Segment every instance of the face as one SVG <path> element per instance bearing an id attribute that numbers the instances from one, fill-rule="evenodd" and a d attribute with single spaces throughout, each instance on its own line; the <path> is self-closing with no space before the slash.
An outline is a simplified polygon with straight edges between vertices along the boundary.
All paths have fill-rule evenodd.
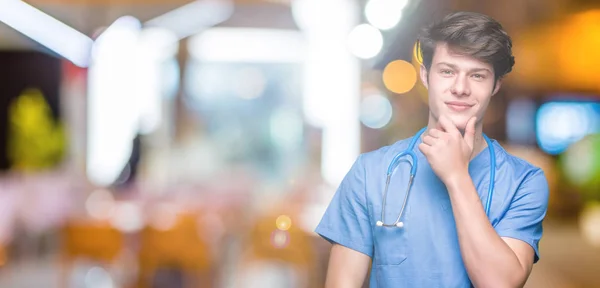
<path id="1" fill-rule="evenodd" d="M 437 122 L 440 116 L 444 115 L 451 119 L 460 130 L 464 130 L 467 123 L 473 116 L 477 117 L 478 126 L 481 122 L 491 98 L 500 88 L 500 81 L 494 86 L 494 71 L 492 65 L 467 56 L 457 54 L 450 50 L 446 44 L 438 44 L 435 50 L 430 71 L 422 66 L 420 76 L 424 84 L 428 89 L 430 117 Z"/>

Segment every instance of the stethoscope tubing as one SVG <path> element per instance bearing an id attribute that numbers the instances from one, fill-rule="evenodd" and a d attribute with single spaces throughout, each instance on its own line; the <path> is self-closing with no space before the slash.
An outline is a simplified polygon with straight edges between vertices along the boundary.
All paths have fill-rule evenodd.
<path id="1" fill-rule="evenodd" d="M 413 138 L 407 149 L 399 153 L 393 158 L 388 167 L 386 175 L 386 181 L 383 195 L 381 216 L 380 221 L 377 221 L 377 226 L 384 227 L 396 227 L 400 228 L 404 227 L 404 222 L 400 221 L 403 215 L 416 174 L 418 165 L 417 157 L 415 153 L 413 152 L 416 142 L 424 132 L 427 127 L 420 130 Z M 408 156 L 413 159 L 411 166 L 410 175 L 404 199 L 400 212 L 395 222 L 391 224 L 386 224 L 384 221 L 385 210 L 388 190 L 391 179 L 393 175 L 393 172 L 402 156 Z M 488 195 L 485 207 L 484 206 L 486 214 L 489 218 L 494 189 L 496 164 L 495 152 L 492 141 L 484 134 L 482 134 L 488 145 L 488 149 L 490 154 L 490 181 L 488 191 Z"/>

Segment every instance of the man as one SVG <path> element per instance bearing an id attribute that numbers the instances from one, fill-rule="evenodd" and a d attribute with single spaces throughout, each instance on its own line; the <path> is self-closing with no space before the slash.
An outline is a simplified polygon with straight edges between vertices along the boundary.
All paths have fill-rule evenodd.
<path id="1" fill-rule="evenodd" d="M 370 271 L 369 287 L 523 287 L 534 264 L 539 259 L 538 244 L 542 235 L 542 222 L 546 215 L 548 199 L 548 185 L 542 170 L 506 152 L 500 145 L 482 134 L 482 121 L 490 100 L 500 89 L 503 76 L 510 72 L 514 64 L 511 39 L 496 21 L 486 15 L 458 11 L 425 28 L 419 39 L 423 58 L 419 77 L 429 92 L 429 123 L 422 134 L 359 156 L 337 190 L 316 231 L 333 244 L 327 274 L 326 287 L 361 287 Z M 408 156 L 392 170 L 387 197 L 383 200 L 388 166 L 397 154 L 406 150 L 414 152 L 417 161 Z M 407 195 L 411 168 L 419 162 L 411 187 Z M 488 198 L 490 187 L 494 193 Z M 485 211 L 489 202 L 489 216 Z M 389 226 L 399 216 L 400 220 Z M 409 143 L 414 141 L 412 150 Z"/>

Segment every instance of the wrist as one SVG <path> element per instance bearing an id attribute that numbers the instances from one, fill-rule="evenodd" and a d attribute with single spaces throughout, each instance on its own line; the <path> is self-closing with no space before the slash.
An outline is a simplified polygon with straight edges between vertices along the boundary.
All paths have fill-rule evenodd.
<path id="1" fill-rule="evenodd" d="M 457 190 L 456 188 L 461 186 L 466 181 L 470 179 L 470 176 L 468 172 L 468 169 L 463 170 L 461 169 L 449 175 L 444 179 L 442 180 L 450 192 L 452 190 Z"/>

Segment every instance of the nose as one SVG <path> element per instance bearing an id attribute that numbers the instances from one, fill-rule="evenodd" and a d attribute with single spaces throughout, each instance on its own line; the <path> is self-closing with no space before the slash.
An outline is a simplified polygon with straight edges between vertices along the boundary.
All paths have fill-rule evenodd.
<path id="1" fill-rule="evenodd" d="M 468 80 L 467 76 L 461 75 L 457 77 L 456 77 L 452 87 L 451 86 L 451 91 L 454 95 L 459 96 L 468 96 L 470 93 L 470 89 Z"/>

